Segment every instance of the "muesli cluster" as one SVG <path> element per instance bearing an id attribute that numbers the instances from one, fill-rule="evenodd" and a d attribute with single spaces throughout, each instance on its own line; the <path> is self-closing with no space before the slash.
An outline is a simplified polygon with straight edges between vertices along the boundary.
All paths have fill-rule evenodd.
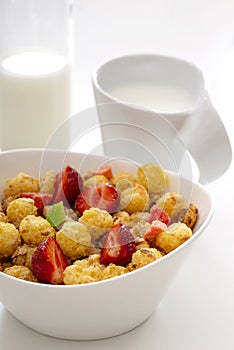
<path id="1" fill-rule="evenodd" d="M 136 175 L 124 170 L 113 174 L 112 168 L 107 164 L 103 165 L 98 169 L 90 170 L 82 174 L 68 164 L 58 174 L 51 170 L 47 171 L 42 178 L 36 179 L 22 172 L 15 177 L 7 180 L 5 184 L 0 207 L 0 271 L 15 277 L 32 282 L 70 285 L 97 282 L 131 272 L 159 259 L 179 246 L 191 237 L 198 217 L 198 209 L 194 204 L 186 203 L 184 198 L 180 193 L 168 191 L 168 176 L 165 170 L 156 164 L 150 163 L 138 167 Z"/>

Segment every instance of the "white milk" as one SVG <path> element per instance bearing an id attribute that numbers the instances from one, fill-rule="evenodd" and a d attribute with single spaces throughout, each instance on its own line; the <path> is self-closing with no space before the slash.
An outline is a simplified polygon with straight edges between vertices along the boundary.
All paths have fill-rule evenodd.
<path id="1" fill-rule="evenodd" d="M 172 113 L 181 112 L 190 108 L 194 103 L 194 99 L 189 92 L 181 87 L 171 85 L 164 83 L 149 82 L 145 83 L 141 82 L 135 82 L 133 83 L 127 83 L 120 85 L 112 86 L 108 91 L 111 95 L 120 100 L 124 102 L 139 105 L 152 110 L 163 113 Z"/>
<path id="2" fill-rule="evenodd" d="M 25 52 L 20 54 L 14 55 L 6 58 L 1 62 L 0 71 L 0 143 L 1 149 L 6 149 L 30 147 L 45 147 L 48 141 L 53 134 L 54 130 L 70 115 L 70 69 L 66 58 L 62 56 L 53 54 L 37 52 Z"/>

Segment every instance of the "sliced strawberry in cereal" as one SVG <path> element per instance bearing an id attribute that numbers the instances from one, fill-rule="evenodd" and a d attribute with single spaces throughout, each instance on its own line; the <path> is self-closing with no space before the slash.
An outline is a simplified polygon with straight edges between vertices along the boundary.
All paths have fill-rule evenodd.
<path id="1" fill-rule="evenodd" d="M 76 170 L 70 166 L 66 166 L 60 173 L 56 175 L 55 187 L 54 194 L 52 202 L 54 204 L 63 201 L 64 205 L 73 206 L 75 202 L 77 196 L 83 188 L 83 182 L 82 178 Z"/>
<path id="2" fill-rule="evenodd" d="M 20 193 L 20 198 L 30 198 L 34 200 L 34 204 L 37 208 L 39 214 L 42 214 L 44 207 L 48 205 L 51 202 L 52 198 L 52 194 L 40 193 L 31 192 L 28 192 L 24 193 Z"/>
<path id="3" fill-rule="evenodd" d="M 151 223 L 156 220 L 159 220 L 164 223 L 168 226 L 170 223 L 170 217 L 165 210 L 164 210 L 157 205 L 156 204 L 151 207 L 150 212 L 149 223 Z"/>
<path id="4" fill-rule="evenodd" d="M 62 250 L 55 239 L 53 237 L 49 237 L 42 241 L 33 255 L 32 262 L 33 274 L 37 277 L 39 281 L 48 283 L 57 284 L 63 284 L 63 273 L 68 264 L 67 260 Z"/>
<path id="5" fill-rule="evenodd" d="M 105 237 L 103 243 L 103 247 L 101 253 L 100 262 L 105 265 L 112 263 L 123 266 L 127 265 L 131 260 L 133 254 L 136 250 L 136 244 L 133 236 L 128 228 L 122 223 L 118 223 L 110 228 Z"/>
<path id="6" fill-rule="evenodd" d="M 109 213 L 113 213 L 117 211 L 119 206 L 120 201 L 120 197 L 118 192 L 115 187 L 107 183 L 101 183 L 101 184 L 90 186 L 84 189 L 77 197 L 75 206 L 77 211 L 81 214 L 83 214 L 84 210 L 89 209 L 92 207 L 100 208 L 99 209 L 108 211 Z"/>
<path id="7" fill-rule="evenodd" d="M 89 209 L 92 207 L 97 207 L 97 206 L 99 200 L 99 196 L 97 191 L 96 190 L 96 186 L 90 186 L 86 188 L 77 196 L 77 198 L 75 203 L 75 207 L 77 211 L 81 214 L 83 214 L 84 211 Z"/>
<path id="8" fill-rule="evenodd" d="M 101 175 L 105 176 L 109 181 L 113 176 L 112 168 L 108 165 L 102 165 L 97 171 L 96 170 L 94 175 Z"/>
<path id="9" fill-rule="evenodd" d="M 167 229 L 167 225 L 161 221 L 159 220 L 154 220 L 151 225 L 147 231 L 145 233 L 143 237 L 145 238 L 143 239 L 150 240 L 156 238 L 157 235 L 162 232 L 166 230 Z"/>

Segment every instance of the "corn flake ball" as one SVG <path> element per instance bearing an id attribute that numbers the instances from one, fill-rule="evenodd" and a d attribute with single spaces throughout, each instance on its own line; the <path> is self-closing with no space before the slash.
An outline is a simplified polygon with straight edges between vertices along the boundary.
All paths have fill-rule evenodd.
<path id="1" fill-rule="evenodd" d="M 11 267 L 5 268 L 4 273 L 11 276 L 24 280 L 32 282 L 37 282 L 37 281 L 36 277 L 32 274 L 32 272 L 28 267 L 24 266 L 18 266 L 16 265 Z"/>
<path id="2" fill-rule="evenodd" d="M 112 177 L 110 181 L 112 185 L 113 185 L 116 187 L 117 191 L 121 193 L 124 190 L 130 187 L 131 187 L 135 186 L 137 182 L 136 179 L 131 173 L 122 171 L 117 173 Z"/>
<path id="3" fill-rule="evenodd" d="M 38 192 L 39 190 L 39 183 L 38 179 L 35 179 L 30 176 L 26 174 L 21 172 L 14 178 L 7 180 L 5 186 L 4 191 L 4 195 L 5 197 L 18 195 L 22 192 Z"/>
<path id="4" fill-rule="evenodd" d="M 167 230 L 162 232 L 157 235 L 155 241 L 156 247 L 160 249 L 166 253 L 168 253 L 178 247 L 192 236 L 192 231 L 186 224 L 182 223 L 175 223 L 171 225 L 166 229 Z"/>
<path id="5" fill-rule="evenodd" d="M 142 248 L 138 250 L 132 255 L 132 258 L 131 263 L 129 263 L 127 267 L 129 271 L 133 271 L 142 267 L 162 257 L 161 253 L 156 249 L 154 248 Z"/>
<path id="6" fill-rule="evenodd" d="M 122 266 L 116 265 L 112 263 L 103 269 L 102 274 L 102 278 L 103 280 L 119 276 L 125 274 L 129 272 L 127 268 Z"/>
<path id="7" fill-rule="evenodd" d="M 11 256 L 19 245 L 20 245 L 21 241 L 20 235 L 18 230 L 17 229 L 13 224 L 9 223 L 0 222 L 0 258 L 6 258 Z"/>
<path id="8" fill-rule="evenodd" d="M 137 181 L 146 188 L 149 192 L 156 193 L 164 193 L 167 187 L 168 181 L 168 177 L 166 173 L 163 168 L 162 168 L 156 164 L 152 163 L 148 163 L 138 168 L 137 175 Z"/>
<path id="9" fill-rule="evenodd" d="M 118 212 L 114 214 L 113 215 L 113 223 L 114 225 L 118 223 L 122 223 L 126 225 L 128 225 L 130 221 L 130 217 L 128 213 L 125 211 L 122 211 Z"/>
<path id="10" fill-rule="evenodd" d="M 40 180 L 40 193 L 42 193 L 53 194 L 54 190 L 54 188 L 56 177 L 56 173 L 52 170 L 50 170 L 46 172 Z"/>
<path id="11" fill-rule="evenodd" d="M 18 198 L 12 201 L 11 201 L 7 208 L 7 216 L 10 222 L 11 222 L 17 227 L 18 227 L 21 221 L 28 215 L 37 215 L 37 209 L 35 205 L 34 207 L 34 200 L 33 200 L 29 198 Z"/>
<path id="12" fill-rule="evenodd" d="M 83 186 L 86 187 L 100 184 L 104 182 L 107 183 L 108 181 L 108 179 L 103 175 L 95 175 L 84 181 Z"/>
<path id="13" fill-rule="evenodd" d="M 20 234 L 23 239 L 25 244 L 33 246 L 37 246 L 46 238 L 50 236 L 54 237 L 55 235 L 55 231 L 53 227 L 51 226 L 47 220 L 39 216 L 38 217 L 34 215 L 28 215 L 22 220 L 20 224 L 19 229 Z"/>
<path id="14" fill-rule="evenodd" d="M 88 255 L 90 250 L 91 241 L 91 237 L 86 226 L 79 222 L 71 221 L 72 222 L 67 222 L 63 224 L 62 228 L 56 234 L 56 239 L 61 248 L 66 256 L 74 260 Z"/>
<path id="15" fill-rule="evenodd" d="M 102 265 L 104 269 L 104 264 L 103 266 L 100 262 L 100 255 L 98 254 L 91 254 L 87 259 L 88 264 L 91 266 L 94 265 L 92 266 L 97 266 L 102 267 Z"/>
<path id="16" fill-rule="evenodd" d="M 181 213 L 181 216 L 177 220 L 184 223 L 193 230 L 194 227 L 197 221 L 198 217 L 198 210 L 196 206 L 190 203 L 188 207 L 183 209 Z"/>
<path id="17" fill-rule="evenodd" d="M 140 185 L 141 184 L 137 184 L 133 187 L 131 187 L 124 190 L 120 195 L 120 203 L 121 209 L 131 214 L 139 211 L 140 212 L 148 209 L 149 205 L 149 196 L 147 191 L 144 186 Z"/>
<path id="18" fill-rule="evenodd" d="M 161 253 L 158 250 L 154 248 L 140 248 L 142 249 L 138 249 L 132 256 L 131 264 L 130 262 L 127 267 L 128 267 L 129 271 L 133 271 L 134 270 L 142 267 L 162 257 Z"/>
<path id="19" fill-rule="evenodd" d="M 82 216 L 80 217 L 79 222 L 84 223 L 89 231 L 91 235 L 92 241 L 93 242 L 100 237 L 106 232 L 106 230 L 113 226 L 113 219 L 111 215 L 106 211 L 105 210 L 101 210 L 98 208 L 91 208 L 89 209 L 84 211 Z"/>
<path id="20" fill-rule="evenodd" d="M 165 210 L 170 217 L 175 217 L 179 215 L 181 211 L 185 206 L 185 200 L 183 196 L 179 193 L 175 192 L 167 192 L 158 199 L 156 203 L 159 207 Z"/>
<path id="21" fill-rule="evenodd" d="M 64 284 L 69 285 L 80 284 L 94 282 L 100 281 L 102 278 L 102 269 L 103 269 L 102 265 L 97 264 L 93 265 L 89 263 L 88 259 L 83 259 L 81 260 L 77 260 L 74 264 L 67 267 L 64 272 Z"/>
<path id="22" fill-rule="evenodd" d="M 84 211 L 82 216 L 81 216 L 79 220 L 91 226 L 94 226 L 102 228 L 110 228 L 113 224 L 113 219 L 111 215 L 106 211 L 105 210 L 101 210 L 98 208 L 91 208 L 89 209 Z"/>

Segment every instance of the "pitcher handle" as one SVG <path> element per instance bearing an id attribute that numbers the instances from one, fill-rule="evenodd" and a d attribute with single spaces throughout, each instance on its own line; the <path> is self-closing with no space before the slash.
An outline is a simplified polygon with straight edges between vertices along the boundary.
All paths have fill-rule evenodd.
<path id="1" fill-rule="evenodd" d="M 200 174 L 199 182 L 203 184 L 207 184 L 219 178 L 227 170 L 231 163 L 232 157 L 232 150 L 228 135 L 222 122 L 206 91 L 204 97 L 195 113 L 192 113 L 187 119 L 179 133 L 187 148 L 197 164 Z"/>

